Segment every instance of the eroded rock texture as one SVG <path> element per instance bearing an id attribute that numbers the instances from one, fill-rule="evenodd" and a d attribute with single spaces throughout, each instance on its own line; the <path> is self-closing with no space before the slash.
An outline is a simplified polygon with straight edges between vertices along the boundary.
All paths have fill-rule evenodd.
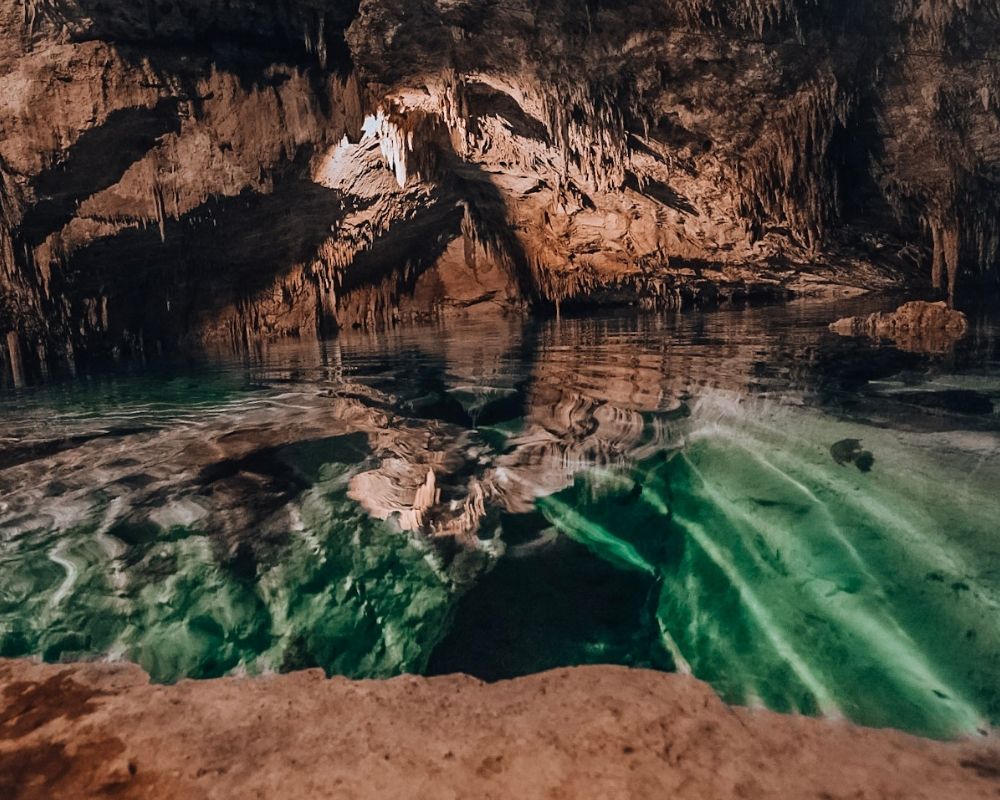
<path id="1" fill-rule="evenodd" d="M 947 307 L 944 302 L 930 303 L 923 301 L 915 301 L 905 304 L 893 312 L 878 312 L 865 316 L 843 318 L 830 325 L 831 330 L 842 335 L 851 336 L 867 336 L 875 339 L 892 340 L 900 349 L 920 353 L 945 353 L 953 349 L 958 341 L 969 332 L 968 319 L 964 313 Z"/>
<path id="2" fill-rule="evenodd" d="M 996 739 L 948 744 L 830 722 L 726 707 L 708 687 L 689 677 L 607 667 L 562 670 L 496 684 L 484 684 L 462 675 L 427 680 L 409 676 L 381 682 L 328 681 L 315 671 L 262 678 L 189 681 L 168 687 L 151 685 L 142 670 L 129 664 L 41 665 L 23 661 L 1 661 L 0 686 L 5 706 L 0 718 L 0 790 L 15 800 L 52 800 L 107 795 L 134 800 L 165 797 L 204 798 L 417 798 L 450 797 L 590 798 L 766 799 L 811 800 L 820 797 L 941 799 L 995 799 L 1000 761 Z"/>
<path id="3" fill-rule="evenodd" d="M 1000 10 L 992 0 L 470 0 L 183 0 L 130 4 L 83 0 L 7 0 L 0 9 L 0 327 L 5 358 L 16 371 L 53 359 L 99 352 L 144 353 L 204 339 L 243 342 L 262 336 L 314 335 L 473 308 L 625 301 L 657 305 L 846 287 L 934 284 L 944 293 L 996 280 L 1000 229 Z"/>

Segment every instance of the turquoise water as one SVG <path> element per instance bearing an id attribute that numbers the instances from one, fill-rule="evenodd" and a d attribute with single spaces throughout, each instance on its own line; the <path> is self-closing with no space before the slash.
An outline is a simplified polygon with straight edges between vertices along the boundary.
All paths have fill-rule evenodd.
<path id="1" fill-rule="evenodd" d="M 624 314 L 536 322 L 494 319 L 260 349 L 251 355 L 208 354 L 187 362 L 98 371 L 0 393 L 0 655 L 50 659 L 125 658 L 137 661 L 158 681 L 312 667 L 355 677 L 466 671 L 491 680 L 567 664 L 612 663 L 694 673 L 731 702 L 848 719 L 936 736 L 968 735 L 1000 723 L 1000 348 L 994 323 L 979 318 L 969 339 L 948 355 L 922 356 L 829 333 L 828 322 L 878 303 L 858 301 L 663 316 Z M 855 439 L 871 461 L 846 462 L 836 444 Z"/>

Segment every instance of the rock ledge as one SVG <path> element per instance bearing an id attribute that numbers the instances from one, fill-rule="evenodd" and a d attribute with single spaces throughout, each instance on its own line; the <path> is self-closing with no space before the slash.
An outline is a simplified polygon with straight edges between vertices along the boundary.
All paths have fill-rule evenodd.
<path id="1" fill-rule="evenodd" d="M 566 669 L 493 685 L 462 676 L 354 682 L 313 671 L 286 675 L 153 685 L 137 666 L 108 664 L 50 665 L 0 659 L 0 796 L 20 800 L 112 796 L 120 798 L 379 798 L 573 798 L 833 798 L 996 798 L 1000 787 L 1000 747 L 994 739 L 948 744 L 833 722 L 727 707 L 707 686 L 689 677 L 609 667 Z"/>

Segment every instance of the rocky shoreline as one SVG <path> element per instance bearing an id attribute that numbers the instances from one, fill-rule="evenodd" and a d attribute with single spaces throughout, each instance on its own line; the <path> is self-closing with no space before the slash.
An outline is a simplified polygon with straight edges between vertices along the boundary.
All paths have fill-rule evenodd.
<path id="1" fill-rule="evenodd" d="M 723 705 L 708 686 L 690 677 L 612 667 L 572 668 L 489 685 L 461 675 L 428 679 L 406 676 L 386 681 L 327 680 L 319 670 L 254 678 L 237 677 L 154 686 L 136 665 L 100 663 L 46 665 L 24 660 L 0 660 L 0 794 L 13 800 L 95 797 L 142 798 L 480 798 L 801 798 L 928 798 L 995 798 L 1000 790 L 1000 747 L 994 734 L 977 741 L 936 743 L 896 732 Z"/>

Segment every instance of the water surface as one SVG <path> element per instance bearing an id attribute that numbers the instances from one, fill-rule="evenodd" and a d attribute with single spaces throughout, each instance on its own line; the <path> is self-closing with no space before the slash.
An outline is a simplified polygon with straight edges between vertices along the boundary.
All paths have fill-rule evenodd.
<path id="1" fill-rule="evenodd" d="M 491 319 L 267 347 L 245 356 L 206 355 L 183 363 L 136 365 L 3 390 L 0 426 L 0 654 L 60 660 L 100 657 L 135 659 L 159 681 L 315 666 L 354 677 L 465 671 L 494 680 L 566 664 L 611 663 L 690 672 L 708 681 L 730 702 L 833 716 L 940 736 L 975 732 L 1000 722 L 1000 368 L 996 325 L 985 317 L 953 352 L 929 356 L 829 333 L 831 320 L 878 306 L 877 299 L 843 303 L 800 302 L 785 307 L 662 315 L 623 313 L 559 320 Z"/>

